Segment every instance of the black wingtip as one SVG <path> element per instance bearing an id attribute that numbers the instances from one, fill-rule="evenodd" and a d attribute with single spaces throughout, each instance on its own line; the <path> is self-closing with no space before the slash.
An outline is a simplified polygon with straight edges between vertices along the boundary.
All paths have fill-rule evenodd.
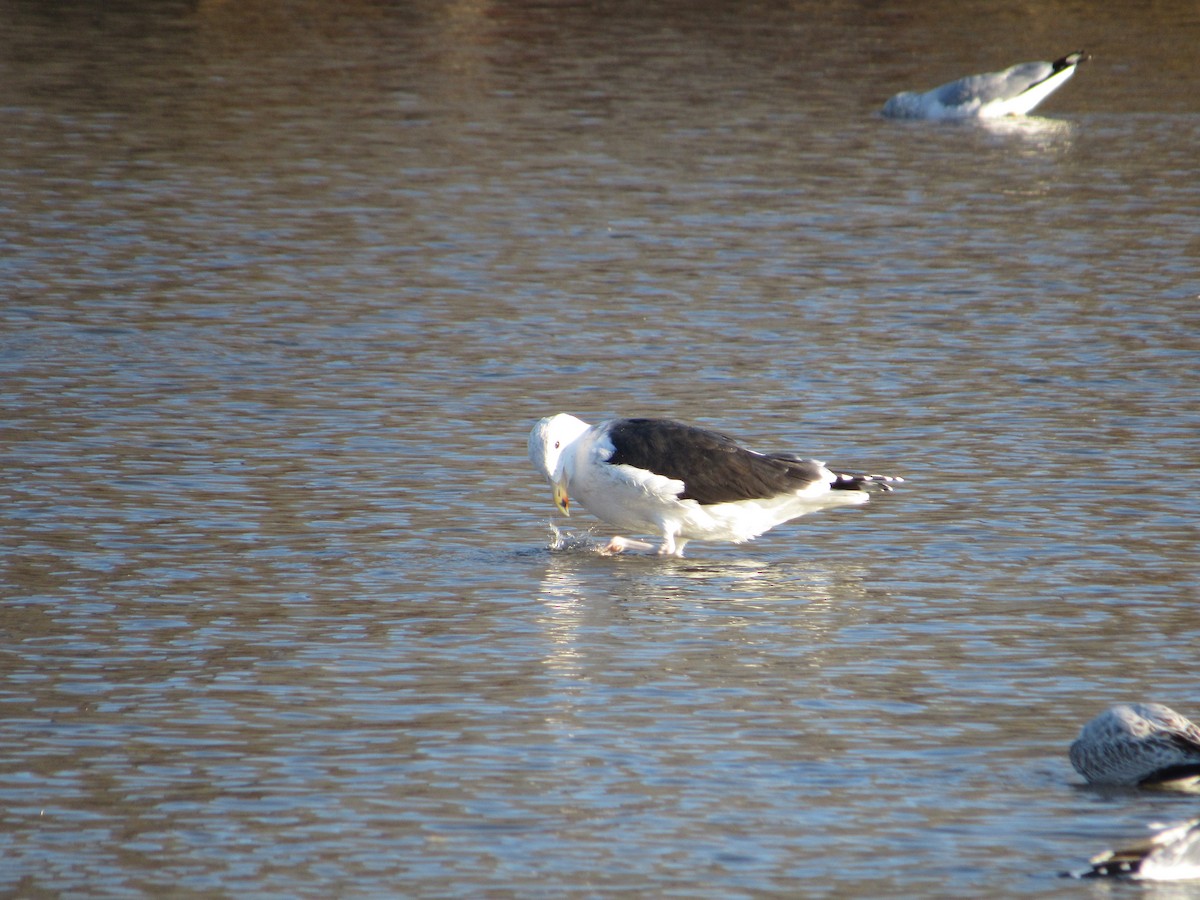
<path id="1" fill-rule="evenodd" d="M 874 474 L 857 474 L 835 473 L 835 479 L 830 485 L 831 490 L 879 491 L 890 492 L 894 490 L 892 483 L 902 483 L 905 479 L 899 476 L 890 476 Z"/>
<path id="2" fill-rule="evenodd" d="M 1057 72 L 1069 67 L 1082 63 L 1091 59 L 1091 55 L 1083 50 L 1079 50 L 1066 55 L 1055 61 L 1052 65 L 1053 71 Z"/>

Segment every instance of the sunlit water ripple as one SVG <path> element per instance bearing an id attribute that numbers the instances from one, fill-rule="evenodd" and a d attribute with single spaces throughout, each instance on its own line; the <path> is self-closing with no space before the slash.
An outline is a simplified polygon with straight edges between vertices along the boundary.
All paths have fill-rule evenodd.
<path id="1" fill-rule="evenodd" d="M 298 20 L 267 3 L 256 18 L 224 6 L 57 17 L 14 10 L 2 107 L 0 366 L 4 677 L 0 685 L 0 888 L 18 895 L 551 896 L 604 894 L 879 896 L 1089 895 L 1098 889 L 1056 875 L 1151 823 L 1195 815 L 1188 798 L 1082 790 L 1065 754 L 1080 725 L 1112 700 L 1159 700 L 1196 716 L 1196 519 L 1188 498 L 1198 470 L 1195 372 L 1200 330 L 1194 80 L 1095 60 L 1034 119 L 983 128 L 886 123 L 874 114 L 937 30 L 946 53 L 1000 44 L 966 9 L 931 7 L 900 34 L 887 14 L 827 7 L 808 19 L 769 4 L 743 15 L 524 8 L 359 7 Z M 559 409 L 582 415 L 663 414 L 724 428 L 760 448 L 798 449 L 839 465 L 904 474 L 906 485 L 862 509 L 817 515 L 740 547 L 690 545 L 685 560 L 617 559 L 550 547 L 553 504 L 523 455 L 531 421 Z M 1089 11 L 1093 26 L 1136 43 L 1117 12 Z M 603 539 L 609 532 L 584 514 L 557 525 Z M 105 78 L 73 78 L 83 57 Z"/>

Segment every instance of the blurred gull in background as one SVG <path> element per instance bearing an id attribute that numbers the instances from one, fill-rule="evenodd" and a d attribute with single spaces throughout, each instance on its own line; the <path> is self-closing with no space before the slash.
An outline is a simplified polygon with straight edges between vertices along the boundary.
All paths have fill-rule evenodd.
<path id="1" fill-rule="evenodd" d="M 1077 65 L 1090 57 L 1083 51 L 1076 51 L 1052 62 L 1037 61 L 1018 64 L 1002 71 L 968 76 L 938 87 L 925 93 L 901 92 L 889 99 L 881 111 L 884 116 L 893 118 L 938 119 L 994 118 L 1028 113 L 1072 76 Z"/>

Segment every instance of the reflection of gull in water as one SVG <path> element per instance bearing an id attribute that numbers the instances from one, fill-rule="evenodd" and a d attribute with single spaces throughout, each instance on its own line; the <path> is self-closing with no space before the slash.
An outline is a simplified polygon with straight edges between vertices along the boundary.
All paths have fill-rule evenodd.
<path id="1" fill-rule="evenodd" d="M 693 655 L 703 655 L 705 668 L 726 678 L 730 671 L 756 668 L 775 652 L 791 653 L 798 640 L 807 667 L 820 669 L 840 646 L 830 635 L 858 620 L 860 606 L 854 602 L 863 596 L 862 572 L 853 561 L 840 561 L 832 568 L 822 565 L 775 564 L 738 556 L 723 560 L 635 558 L 615 569 L 610 561 L 587 551 L 547 554 L 537 599 L 541 611 L 535 618 L 544 640 L 540 666 L 553 687 L 555 699 L 545 710 L 547 724 L 566 733 L 574 729 L 579 708 L 587 705 L 591 685 L 608 684 L 635 663 L 676 666 L 691 672 Z M 653 636 L 648 640 L 629 640 L 629 635 Z"/>
<path id="2" fill-rule="evenodd" d="M 979 120 L 980 124 L 988 133 L 1049 143 L 1070 138 L 1074 129 L 1073 124 L 1063 120 L 1051 119 L 1038 116 L 1026 116 Z"/>
<path id="3" fill-rule="evenodd" d="M 1106 851 L 1090 859 L 1091 869 L 1078 873 L 1078 877 L 1126 877 L 1139 880 L 1174 881 L 1200 879 L 1200 818 L 1171 826 L 1151 826 L 1162 829 L 1150 837 L 1120 849 Z"/>
<path id="4" fill-rule="evenodd" d="M 677 602 L 686 600 L 741 604 L 764 608 L 783 602 L 828 603 L 832 594 L 861 598 L 864 572 L 858 561 L 840 558 L 833 566 L 815 561 L 803 565 L 769 562 L 747 556 L 699 560 L 672 558 L 664 565 L 647 561 L 628 573 L 632 576 L 613 583 L 611 570 L 597 558 L 607 556 L 603 542 L 590 532 L 571 532 L 552 527 L 551 555 L 542 579 L 542 599 L 560 610 L 564 604 L 596 600 L 596 586 L 591 579 L 602 578 L 605 594 L 620 600 Z"/>
<path id="5" fill-rule="evenodd" d="M 1030 62 L 1018 64 L 1002 71 L 968 76 L 940 86 L 925 93 L 901 92 L 889 99 L 882 110 L 884 116 L 896 118 L 935 119 L 997 118 L 1028 113 L 1072 76 L 1077 65 L 1089 57 L 1082 51 L 1077 51 L 1052 62 Z"/>
<path id="6" fill-rule="evenodd" d="M 1200 780 L 1200 727 L 1161 703 L 1116 704 L 1086 724 L 1070 748 L 1070 757 L 1073 767 L 1092 784 L 1124 786 L 1159 786 L 1194 790 Z"/>

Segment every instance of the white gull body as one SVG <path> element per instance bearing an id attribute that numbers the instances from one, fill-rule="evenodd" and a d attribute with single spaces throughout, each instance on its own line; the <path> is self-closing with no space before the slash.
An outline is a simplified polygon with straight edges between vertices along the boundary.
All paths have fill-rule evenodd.
<path id="1" fill-rule="evenodd" d="M 894 118 L 925 119 L 943 119 L 996 118 L 1029 113 L 1073 75 L 1078 64 L 1089 58 L 1085 52 L 1077 51 L 1052 62 L 1030 62 L 1018 64 L 1002 71 L 968 76 L 940 86 L 924 93 L 901 92 L 889 99 L 881 111 L 884 116 Z"/>
<path id="2" fill-rule="evenodd" d="M 1088 722 L 1069 749 L 1072 766 L 1091 784 L 1122 786 L 1158 786 L 1192 790 L 1200 783 L 1200 727 L 1168 707 L 1156 703 L 1117 704 Z"/>
<path id="3" fill-rule="evenodd" d="M 567 515 L 571 496 L 596 517 L 627 531 L 658 535 L 661 543 L 653 545 L 617 537 L 606 548 L 613 553 L 625 549 L 654 550 L 663 555 L 680 555 L 689 540 L 745 542 L 780 524 L 820 509 L 868 502 L 870 490 L 891 490 L 891 483 L 904 480 L 899 477 L 834 473 L 821 462 L 787 454 L 763 454 L 741 447 L 724 434 L 662 419 L 612 419 L 593 426 L 569 414 L 562 413 L 539 420 L 529 436 L 529 455 L 535 467 L 554 487 L 555 504 Z"/>

